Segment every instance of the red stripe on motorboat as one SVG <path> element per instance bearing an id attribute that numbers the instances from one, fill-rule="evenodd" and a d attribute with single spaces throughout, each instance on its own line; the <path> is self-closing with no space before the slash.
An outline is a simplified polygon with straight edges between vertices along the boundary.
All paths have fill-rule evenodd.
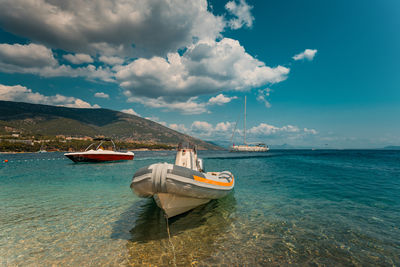
<path id="1" fill-rule="evenodd" d="M 107 161 L 124 160 L 131 160 L 133 159 L 133 155 L 123 155 L 97 154 L 89 154 L 84 156 L 90 159 L 92 159 L 102 161 Z"/>

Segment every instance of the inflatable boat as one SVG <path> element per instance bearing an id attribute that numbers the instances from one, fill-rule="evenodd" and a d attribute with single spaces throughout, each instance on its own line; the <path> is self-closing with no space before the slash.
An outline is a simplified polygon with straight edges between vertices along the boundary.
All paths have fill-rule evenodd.
<path id="1" fill-rule="evenodd" d="M 168 218 L 172 217 L 190 210 L 211 200 L 221 198 L 229 194 L 234 189 L 234 177 L 229 171 L 215 172 L 204 172 L 202 160 L 197 157 L 196 147 L 180 146 L 177 152 L 175 164 L 161 163 L 153 164 L 139 169 L 134 175 L 130 186 L 133 192 L 140 197 L 153 197 L 158 206 L 164 211 Z"/>

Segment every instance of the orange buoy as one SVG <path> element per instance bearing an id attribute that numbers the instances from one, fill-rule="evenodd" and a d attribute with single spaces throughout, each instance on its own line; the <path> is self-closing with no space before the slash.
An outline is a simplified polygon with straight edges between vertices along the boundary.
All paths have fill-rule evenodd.
<path id="1" fill-rule="evenodd" d="M 6 163 L 9 161 L 7 159 L 3 161 Z"/>

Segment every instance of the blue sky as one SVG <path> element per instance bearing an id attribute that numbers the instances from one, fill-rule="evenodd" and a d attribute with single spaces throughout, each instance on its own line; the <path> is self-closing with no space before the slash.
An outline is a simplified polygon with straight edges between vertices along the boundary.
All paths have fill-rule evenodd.
<path id="1" fill-rule="evenodd" d="M 277 145 L 286 143 L 298 146 L 341 148 L 371 148 L 400 144 L 400 2 L 392 0 L 382 1 L 186 1 L 103 0 L 90 2 L 82 1 L 7 0 L 0 2 L 0 99 L 74 107 L 93 108 L 101 107 L 128 112 L 156 121 L 176 130 L 207 140 L 229 140 L 234 126 L 239 116 L 238 128 L 242 130 L 243 99 L 247 94 L 248 106 L 247 111 L 248 141 Z"/>

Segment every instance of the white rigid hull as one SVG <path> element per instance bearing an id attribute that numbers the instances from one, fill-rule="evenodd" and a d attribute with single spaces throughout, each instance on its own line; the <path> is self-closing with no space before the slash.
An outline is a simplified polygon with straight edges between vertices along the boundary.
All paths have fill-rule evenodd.
<path id="1" fill-rule="evenodd" d="M 189 197 L 184 197 L 176 194 L 162 193 L 157 193 L 153 197 L 158 207 L 164 211 L 168 218 L 184 213 L 210 201 L 212 199 L 205 199 Z"/>
<path id="2" fill-rule="evenodd" d="M 217 199 L 225 196 L 233 190 L 234 186 L 234 177 L 229 171 L 219 172 L 211 172 L 205 173 L 176 165 L 164 163 L 157 163 L 140 169 L 135 174 L 131 184 L 131 188 L 135 194 L 141 197 L 153 197 L 160 208 L 164 211 L 168 218 L 183 213 L 208 202 L 212 199 Z"/>

